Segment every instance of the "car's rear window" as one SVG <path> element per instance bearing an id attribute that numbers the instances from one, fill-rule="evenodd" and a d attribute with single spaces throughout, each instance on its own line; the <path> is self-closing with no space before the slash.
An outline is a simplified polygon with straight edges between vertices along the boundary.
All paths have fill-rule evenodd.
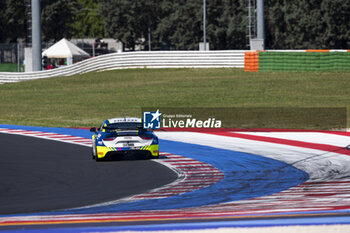
<path id="1" fill-rule="evenodd" d="M 102 128 L 109 130 L 123 129 L 136 130 L 141 129 L 143 128 L 142 123 L 136 122 L 123 122 L 121 123 L 116 123 L 110 124 Z"/>

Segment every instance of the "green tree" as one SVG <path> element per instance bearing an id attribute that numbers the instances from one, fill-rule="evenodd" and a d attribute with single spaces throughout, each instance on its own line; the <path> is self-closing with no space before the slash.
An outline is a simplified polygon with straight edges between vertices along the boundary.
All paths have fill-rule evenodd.
<path id="1" fill-rule="evenodd" d="M 344 48 L 350 48 L 350 26 L 349 22 L 350 16 L 350 1 L 336 0 L 323 0 L 321 6 L 321 12 L 324 18 L 323 25 L 326 29 L 324 33 L 324 38 L 322 42 L 326 47 L 335 49 Z"/>
<path id="2" fill-rule="evenodd" d="M 100 4 L 100 13 L 104 16 L 105 30 L 106 36 L 112 37 L 119 40 L 123 42 L 125 47 L 129 49 L 134 50 L 136 46 L 145 43 L 139 39 L 142 38 L 148 38 L 144 35 L 148 28 L 148 14 L 145 1 L 112 0 L 102 0 Z"/>
<path id="3" fill-rule="evenodd" d="M 74 34 L 74 29 L 73 24 L 78 7 L 77 0 L 44 0 L 46 1 L 41 1 L 42 5 L 42 36 L 44 41 L 48 41 L 50 40 L 57 41 L 63 38 L 71 38 Z"/>
<path id="4" fill-rule="evenodd" d="M 16 42 L 18 38 L 26 38 L 27 23 L 26 20 L 27 5 L 25 0 L 2 0 L 0 3 L 0 18 L 1 22 L 0 29 L 0 42 Z"/>
<path id="5" fill-rule="evenodd" d="M 172 1 L 162 0 L 164 1 L 160 1 L 159 7 L 157 10 L 157 20 L 153 23 L 157 25 L 153 25 L 152 30 L 152 43 L 153 49 L 174 49 L 174 46 L 172 46 L 172 42 L 170 36 L 171 36 L 174 29 L 174 27 L 172 24 L 173 20 L 171 15 L 174 11 L 173 7 L 173 3 Z"/>
<path id="6" fill-rule="evenodd" d="M 99 4 L 97 0 L 77 0 L 77 8 L 78 8 L 73 25 L 74 35 L 76 37 L 93 37 L 95 38 L 100 37 L 104 37 L 104 25 L 103 18 L 100 14 L 99 9 Z"/>
<path id="7" fill-rule="evenodd" d="M 224 9 L 223 13 L 221 17 L 222 18 L 218 27 L 223 27 L 224 25 L 228 25 L 225 29 L 225 35 L 217 46 L 214 46 L 215 49 L 248 49 L 249 42 L 247 36 L 247 28 L 248 24 L 247 19 L 247 8 L 245 0 L 224 0 Z"/>
<path id="8" fill-rule="evenodd" d="M 4 16 L 5 14 L 5 8 L 6 10 L 5 6 L 6 6 L 4 1 L 0 1 L 0 43 L 1 43 L 5 42 L 6 38 L 6 20 Z"/>
<path id="9" fill-rule="evenodd" d="M 158 34 L 158 38 L 162 39 L 161 44 L 165 44 L 172 49 L 181 50 L 198 49 L 198 45 L 201 40 L 202 42 L 202 13 L 201 2 L 197 0 L 179 0 L 181 1 L 169 2 L 165 1 L 162 5 L 166 7 L 165 10 L 164 16 L 157 27 L 156 33 Z"/>
<path id="10" fill-rule="evenodd" d="M 151 0 L 143 1 L 121 0 L 41 0 L 42 8 L 42 33 L 44 41 L 52 40 L 56 41 L 64 37 L 101 37 L 106 36 L 121 40 L 127 48 L 133 50 L 137 46 L 142 44 L 148 50 L 148 29 L 151 33 L 152 49 L 158 49 L 197 50 L 199 43 L 203 41 L 202 0 Z M 280 0 L 265 1 L 265 11 L 266 47 L 270 49 L 295 49 L 350 48 L 350 25 L 347 21 L 350 17 L 350 1 L 336 0 L 300 0 L 296 1 Z M 248 44 L 247 35 L 247 17 L 246 0 L 207 0 L 207 40 L 210 44 L 210 49 L 246 49 Z M 0 0 L 0 42 L 13 42 L 20 38 L 27 38 L 27 17 L 29 0 Z"/>
<path id="11" fill-rule="evenodd" d="M 285 0 L 271 0 L 266 2 L 265 3 L 265 26 L 266 32 L 265 34 L 266 40 L 265 44 L 267 48 L 271 48 L 282 49 L 286 47 L 286 31 L 287 29 L 285 19 L 285 3 L 284 5 Z"/>
<path id="12" fill-rule="evenodd" d="M 203 0 L 181 0 L 177 1 L 163 0 L 152 0 L 141 2 L 136 2 L 128 0 L 121 0 L 117 1 L 105 0 L 101 2 L 101 12 L 104 17 L 107 36 L 111 36 L 125 43 L 127 48 L 133 49 L 137 43 L 146 45 L 148 26 L 150 26 L 152 38 L 152 48 L 156 49 L 197 50 L 199 43 L 203 41 Z M 247 43 L 246 34 L 246 17 L 245 0 L 213 0 L 207 2 L 207 39 L 212 49 L 227 49 L 246 48 Z M 140 42 L 140 38 L 146 39 Z"/>
<path id="13" fill-rule="evenodd" d="M 297 1 L 289 2 L 285 1 L 285 8 L 286 12 L 285 16 L 286 30 L 286 39 L 285 37 L 286 45 L 291 49 L 303 49 L 307 48 L 314 49 L 321 47 L 320 40 L 325 28 L 323 26 L 323 19 L 319 7 L 319 1 L 311 0 L 309 1 Z"/>
<path id="14" fill-rule="evenodd" d="M 267 48 L 274 49 L 320 49 L 349 48 L 350 26 L 347 22 L 350 16 L 350 2 L 338 0 L 308 0 L 293 1 L 281 0 L 271 0 L 267 2 L 265 10 L 266 15 L 265 19 L 266 31 L 266 42 Z"/>

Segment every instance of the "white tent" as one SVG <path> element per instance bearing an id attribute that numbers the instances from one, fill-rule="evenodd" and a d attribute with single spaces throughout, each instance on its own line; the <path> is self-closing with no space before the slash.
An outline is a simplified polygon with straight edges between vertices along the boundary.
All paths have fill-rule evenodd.
<path id="1" fill-rule="evenodd" d="M 90 55 L 78 47 L 64 38 L 59 41 L 50 47 L 42 53 L 42 57 L 53 58 L 63 58 L 67 59 L 67 64 L 72 64 L 73 59 L 75 58 L 80 59 L 88 57 L 90 57 Z"/>

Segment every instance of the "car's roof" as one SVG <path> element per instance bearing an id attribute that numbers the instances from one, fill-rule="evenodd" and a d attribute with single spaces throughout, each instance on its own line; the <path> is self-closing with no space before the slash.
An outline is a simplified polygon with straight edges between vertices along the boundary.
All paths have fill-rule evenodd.
<path id="1" fill-rule="evenodd" d="M 108 119 L 108 121 L 110 124 L 117 123 L 129 122 L 142 123 L 142 120 L 140 118 L 132 117 L 125 117 L 123 118 L 114 118 Z"/>

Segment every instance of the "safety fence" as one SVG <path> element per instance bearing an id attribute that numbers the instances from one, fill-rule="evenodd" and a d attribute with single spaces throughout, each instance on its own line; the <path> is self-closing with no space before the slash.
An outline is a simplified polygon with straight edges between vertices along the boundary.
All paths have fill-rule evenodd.
<path id="1" fill-rule="evenodd" d="M 242 50 L 230 50 L 226 51 L 182 51 L 140 52 L 136 52 L 114 53 L 103 55 L 85 60 L 72 65 L 50 70 L 23 73 L 19 72 L 0 72 L 0 83 L 19 82 L 21 81 L 70 75 L 87 73 L 87 72 L 117 69 L 140 68 L 210 68 L 217 67 L 240 68 L 244 68 L 244 55 L 246 51 Z"/>
<path id="2" fill-rule="evenodd" d="M 245 71 L 350 71 L 350 51 L 346 50 L 302 50 L 298 51 L 273 51 L 245 52 Z"/>
<path id="3" fill-rule="evenodd" d="M 7 83 L 44 78 L 67 76 L 95 71 L 135 68 L 217 68 L 221 67 L 234 68 L 243 68 L 247 71 L 350 71 L 350 50 L 292 50 L 256 51 L 234 50 L 227 50 L 225 51 L 162 51 L 113 53 L 99 56 L 82 61 L 75 64 L 54 69 L 34 72 L 0 72 L 0 83 Z"/>

